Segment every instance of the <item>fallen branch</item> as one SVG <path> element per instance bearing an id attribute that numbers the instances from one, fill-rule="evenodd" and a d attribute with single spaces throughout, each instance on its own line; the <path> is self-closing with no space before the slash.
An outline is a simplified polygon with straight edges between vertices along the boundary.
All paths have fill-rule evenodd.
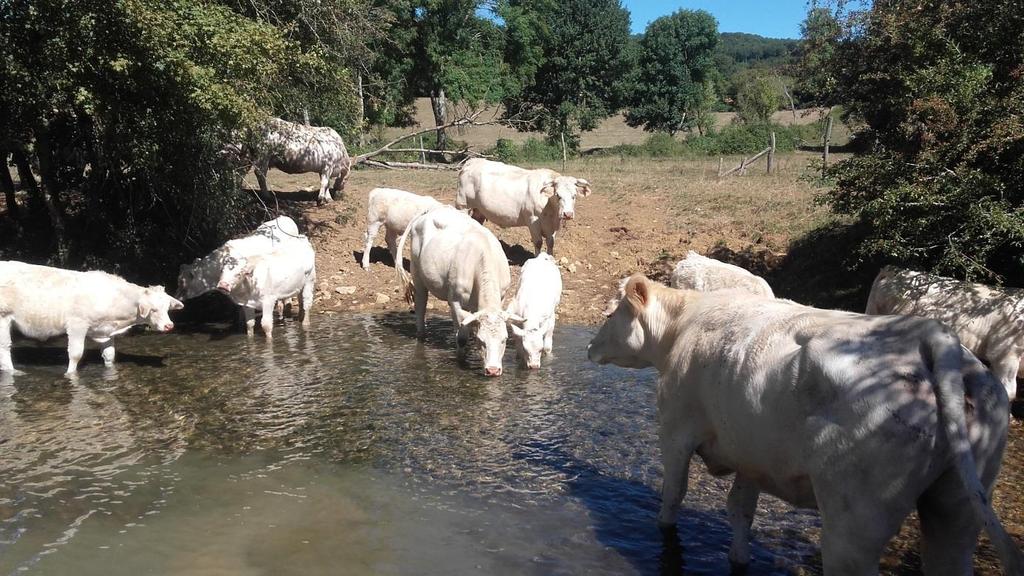
<path id="1" fill-rule="evenodd" d="M 382 161 L 372 160 L 363 160 L 363 164 L 370 166 L 387 169 L 413 169 L 436 170 L 457 170 L 461 169 L 461 163 L 449 164 L 438 164 L 424 163 L 402 162 Z"/>
<path id="2" fill-rule="evenodd" d="M 475 126 L 491 125 L 499 123 L 495 121 L 481 122 L 476 122 L 476 118 L 482 113 L 478 112 L 473 114 L 442 125 L 434 126 L 420 130 L 404 135 L 389 142 L 377 149 L 373 151 L 357 155 L 351 158 L 351 167 L 365 162 L 370 158 L 391 151 L 392 146 L 398 143 L 422 134 L 452 127 Z"/>

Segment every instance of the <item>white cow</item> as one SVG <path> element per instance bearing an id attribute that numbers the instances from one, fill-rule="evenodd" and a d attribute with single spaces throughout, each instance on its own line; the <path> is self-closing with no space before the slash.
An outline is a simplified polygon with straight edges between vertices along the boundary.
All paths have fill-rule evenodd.
<path id="1" fill-rule="evenodd" d="M 522 319 L 506 313 L 501 307 L 502 299 L 511 281 L 511 275 L 507 260 L 498 241 L 492 233 L 465 214 L 451 207 L 441 207 L 419 216 L 412 221 L 399 241 L 398 250 L 400 255 L 407 238 L 411 237 L 411 279 L 401 265 L 396 266 L 399 282 L 405 290 L 407 300 L 412 299 L 415 305 L 417 336 L 423 339 L 425 326 L 424 322 L 428 293 L 447 301 L 456 331 L 457 350 L 462 354 L 468 339 L 467 330 L 472 332 L 482 349 L 485 376 L 499 376 L 502 372 L 502 362 L 507 340 L 506 322 L 521 323 Z"/>
<path id="2" fill-rule="evenodd" d="M 562 175 L 550 169 L 525 169 L 490 160 L 476 158 L 467 161 L 460 172 L 456 208 L 470 210 L 479 221 L 488 220 L 503 228 L 521 226 L 528 226 L 537 255 L 541 252 L 542 239 L 546 240 L 547 252 L 553 254 L 554 240 L 563 220 L 572 220 L 575 215 L 575 201 L 578 194 L 585 197 L 591 193 L 591 186 L 586 180 Z"/>
<path id="3" fill-rule="evenodd" d="M 750 561 L 749 536 L 759 492 L 766 491 L 795 505 L 820 510 L 822 559 L 825 574 L 864 575 L 878 573 L 878 563 L 886 544 L 916 506 L 921 522 L 923 567 L 926 574 L 970 574 L 978 532 L 985 528 L 1008 574 L 1021 574 L 1021 554 L 1001 525 L 988 501 L 1000 465 L 1008 427 L 1008 400 L 1002 387 L 973 355 L 962 348 L 954 334 L 935 320 L 902 316 L 871 316 L 812 308 L 787 301 L 729 291 L 704 293 L 671 289 L 636 275 L 625 284 L 624 297 L 590 344 L 587 354 L 592 361 L 636 368 L 654 366 L 658 371 L 658 417 L 664 472 L 660 525 L 673 528 L 686 490 L 690 459 L 698 454 L 713 475 L 736 474 L 726 507 L 733 532 L 729 560 L 742 566 Z"/>
<path id="4" fill-rule="evenodd" d="M 738 289 L 749 293 L 774 297 L 773 291 L 764 279 L 740 267 L 703 256 L 693 251 L 689 251 L 686 257 L 678 262 L 671 276 L 670 284 L 673 288 L 694 290 L 705 292 L 727 289 Z"/>
<path id="5" fill-rule="evenodd" d="M 84 351 L 86 337 L 104 346 L 101 354 L 108 367 L 114 363 L 115 349 L 111 339 L 136 325 L 145 324 L 161 332 L 171 331 L 174 326 L 167 312 L 183 308 L 182 303 L 166 294 L 161 286 L 142 287 L 128 282 L 120 277 L 100 271 L 81 272 L 11 261 L 0 262 L 0 371 L 14 372 L 11 356 L 11 327 L 16 327 L 26 337 L 43 340 L 66 334 L 68 339 L 68 374 L 75 373 Z"/>
<path id="6" fill-rule="evenodd" d="M 507 310 L 509 314 L 523 318 L 522 325 L 510 324 L 517 346 L 519 358 L 531 369 L 540 367 L 542 352 L 550 353 L 552 349 L 557 307 L 560 301 L 562 282 L 559 269 L 552 256 L 543 253 L 525 262 L 522 268 L 519 287 L 514 300 Z"/>
<path id="7" fill-rule="evenodd" d="M 367 212 L 367 230 L 365 236 L 365 247 L 361 262 L 363 269 L 369 269 L 372 244 L 381 226 L 385 227 L 385 239 L 389 250 L 397 266 L 401 266 L 401 257 L 397 252 L 396 241 L 416 216 L 443 205 L 432 197 L 419 195 L 402 190 L 387 188 L 374 188 L 368 193 Z"/>
<path id="8" fill-rule="evenodd" d="M 300 294 L 300 316 L 303 327 L 309 325 L 316 278 L 315 263 L 315 251 L 306 237 L 300 237 L 284 243 L 268 252 L 247 256 L 229 257 L 225 262 L 217 288 L 226 294 L 247 313 L 247 332 L 251 337 L 254 333 L 250 329 L 255 308 L 260 308 L 262 312 L 261 326 L 268 340 L 272 338 L 273 310 L 278 301 Z"/>
<path id="9" fill-rule="evenodd" d="M 269 168 L 276 168 L 288 174 L 315 172 L 321 177 L 317 200 L 318 204 L 330 202 L 333 194 L 342 192 L 351 168 L 351 160 L 341 136 L 331 127 L 308 126 L 273 117 L 265 123 L 258 151 L 242 146 L 243 155 L 250 159 L 263 194 L 267 194 L 266 174 Z"/>
<path id="10" fill-rule="evenodd" d="M 866 314 L 898 314 L 924 316 L 942 321 L 956 332 L 962 344 L 978 357 L 988 362 L 995 375 L 1002 383 L 1011 399 L 1015 398 L 1017 382 L 1024 345 L 1024 291 L 1017 289 L 1003 289 L 887 266 L 880 271 L 873 283 L 866 310 Z"/>
<path id="11" fill-rule="evenodd" d="M 247 236 L 231 240 L 204 257 L 195 259 L 192 264 L 182 264 L 179 268 L 178 285 L 176 297 L 183 300 L 187 300 L 216 289 L 227 257 L 245 257 L 271 251 L 282 243 L 292 239 L 301 238 L 296 223 L 288 216 L 280 216 L 275 219 L 263 223 L 254 232 Z"/>

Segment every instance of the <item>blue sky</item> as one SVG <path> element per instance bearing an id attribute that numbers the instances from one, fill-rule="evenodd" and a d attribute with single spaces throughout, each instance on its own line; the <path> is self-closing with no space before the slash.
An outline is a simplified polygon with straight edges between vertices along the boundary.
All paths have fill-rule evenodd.
<path id="1" fill-rule="evenodd" d="M 661 16 L 669 14 L 680 9 L 702 9 L 712 14 L 718 21 L 720 32 L 746 32 L 774 38 L 799 38 L 800 34 L 799 27 L 808 10 L 808 0 L 623 0 L 623 5 L 631 12 L 632 32 L 637 33 L 643 32 L 649 22 Z"/>

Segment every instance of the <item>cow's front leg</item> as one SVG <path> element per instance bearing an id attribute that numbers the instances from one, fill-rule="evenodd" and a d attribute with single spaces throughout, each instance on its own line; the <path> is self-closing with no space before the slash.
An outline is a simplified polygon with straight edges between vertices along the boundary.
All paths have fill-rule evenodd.
<path id="1" fill-rule="evenodd" d="M 374 240 L 383 222 L 376 221 L 368 224 L 365 234 L 365 246 L 361 261 L 361 265 L 364 270 L 368 270 L 370 266 L 370 255 L 373 243 Z"/>
<path id="2" fill-rule="evenodd" d="M 552 256 L 555 255 L 553 251 L 555 240 L 555 231 L 545 236 L 545 241 L 547 249 L 548 254 Z"/>
<path id="3" fill-rule="evenodd" d="M 402 264 L 401 256 L 397 252 L 397 247 L 398 233 L 389 229 L 386 229 L 385 234 L 385 241 L 394 263 L 396 267 Z"/>
<path id="4" fill-rule="evenodd" d="M 694 448 L 694 444 L 689 436 L 667 430 L 663 424 L 660 433 L 660 439 L 664 472 L 662 492 L 662 502 L 658 519 L 661 529 L 674 529 L 676 524 L 681 503 L 686 494 L 688 487 L 688 471 Z"/>
<path id="5" fill-rule="evenodd" d="M 332 199 L 328 191 L 329 191 L 330 175 L 327 173 L 321 173 L 320 178 L 320 185 L 317 203 L 319 205 L 331 202 Z"/>
<path id="6" fill-rule="evenodd" d="M 549 322 L 544 338 L 543 351 L 548 354 L 552 354 L 553 344 L 553 334 L 555 323 L 553 319 L 549 321 Z"/>
<path id="7" fill-rule="evenodd" d="M 543 242 L 543 236 L 539 221 L 533 221 L 528 226 L 535 252 L 535 255 L 540 255 Z"/>
<path id="8" fill-rule="evenodd" d="M 71 374 L 76 373 L 78 365 L 82 357 L 84 352 L 87 329 L 74 327 L 76 328 L 69 328 L 67 333 L 68 343 L 68 367 L 66 373 Z"/>
<path id="9" fill-rule="evenodd" d="M 453 300 L 449 300 L 449 306 L 456 337 L 456 342 L 457 352 L 460 357 L 466 354 L 468 342 L 469 328 L 462 326 L 462 320 L 467 314 L 462 308 L 460 303 Z"/>
<path id="10" fill-rule="evenodd" d="M 273 322 L 273 312 L 276 300 L 266 300 L 262 302 L 262 309 L 261 326 L 265 334 L 267 340 L 272 340 Z"/>
<path id="11" fill-rule="evenodd" d="M 7 372 L 14 372 L 11 352 L 12 344 L 11 332 L 12 322 L 12 316 L 0 317 L 0 371 Z"/>
<path id="12" fill-rule="evenodd" d="M 94 341 L 103 346 L 101 349 L 101 356 L 106 367 L 113 367 L 116 353 L 112 338 L 93 338 Z"/>
<path id="13" fill-rule="evenodd" d="M 729 553 L 729 559 L 734 571 L 746 567 L 750 561 L 750 541 L 751 527 L 754 516 L 759 495 L 759 490 L 757 486 L 741 475 L 737 473 L 728 496 L 727 505 L 728 518 L 732 529 L 732 541 Z"/>

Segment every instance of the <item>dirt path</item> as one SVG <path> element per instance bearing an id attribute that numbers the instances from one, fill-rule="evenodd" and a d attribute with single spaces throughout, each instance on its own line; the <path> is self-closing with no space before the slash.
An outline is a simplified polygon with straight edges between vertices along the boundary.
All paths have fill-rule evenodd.
<path id="1" fill-rule="evenodd" d="M 568 222 L 555 241 L 555 256 L 562 270 L 564 289 L 559 314 L 559 322 L 596 324 L 620 277 L 639 271 L 663 279 L 678 259 L 690 249 L 705 253 L 717 245 L 740 251 L 751 246 L 768 255 L 784 251 L 792 234 L 802 233 L 823 219 L 823 211 L 811 202 L 815 190 L 798 179 L 808 159 L 795 154 L 782 160 L 780 174 L 767 176 L 760 173 L 716 182 L 717 161 L 660 161 L 611 158 L 582 160 L 571 163 L 565 173 L 584 177 L 594 184 L 594 194 L 578 200 L 576 220 Z M 366 193 L 375 186 L 388 186 L 431 195 L 448 204 L 454 201 L 457 172 L 359 170 L 351 176 L 343 199 L 321 207 L 303 201 L 307 228 L 317 250 L 318 282 L 315 308 L 325 313 L 350 310 L 411 310 L 399 293 L 395 272 L 381 232 L 375 242 L 369 272 L 360 268 L 366 222 Z M 502 229 L 487 225 L 506 246 L 506 252 L 513 269 L 513 294 L 522 262 L 532 256 L 532 245 L 526 228 Z M 288 192 L 312 185 L 314 178 L 272 174 L 271 185 L 287 203 Z M 446 311 L 446 303 L 431 298 L 429 309 Z"/>

